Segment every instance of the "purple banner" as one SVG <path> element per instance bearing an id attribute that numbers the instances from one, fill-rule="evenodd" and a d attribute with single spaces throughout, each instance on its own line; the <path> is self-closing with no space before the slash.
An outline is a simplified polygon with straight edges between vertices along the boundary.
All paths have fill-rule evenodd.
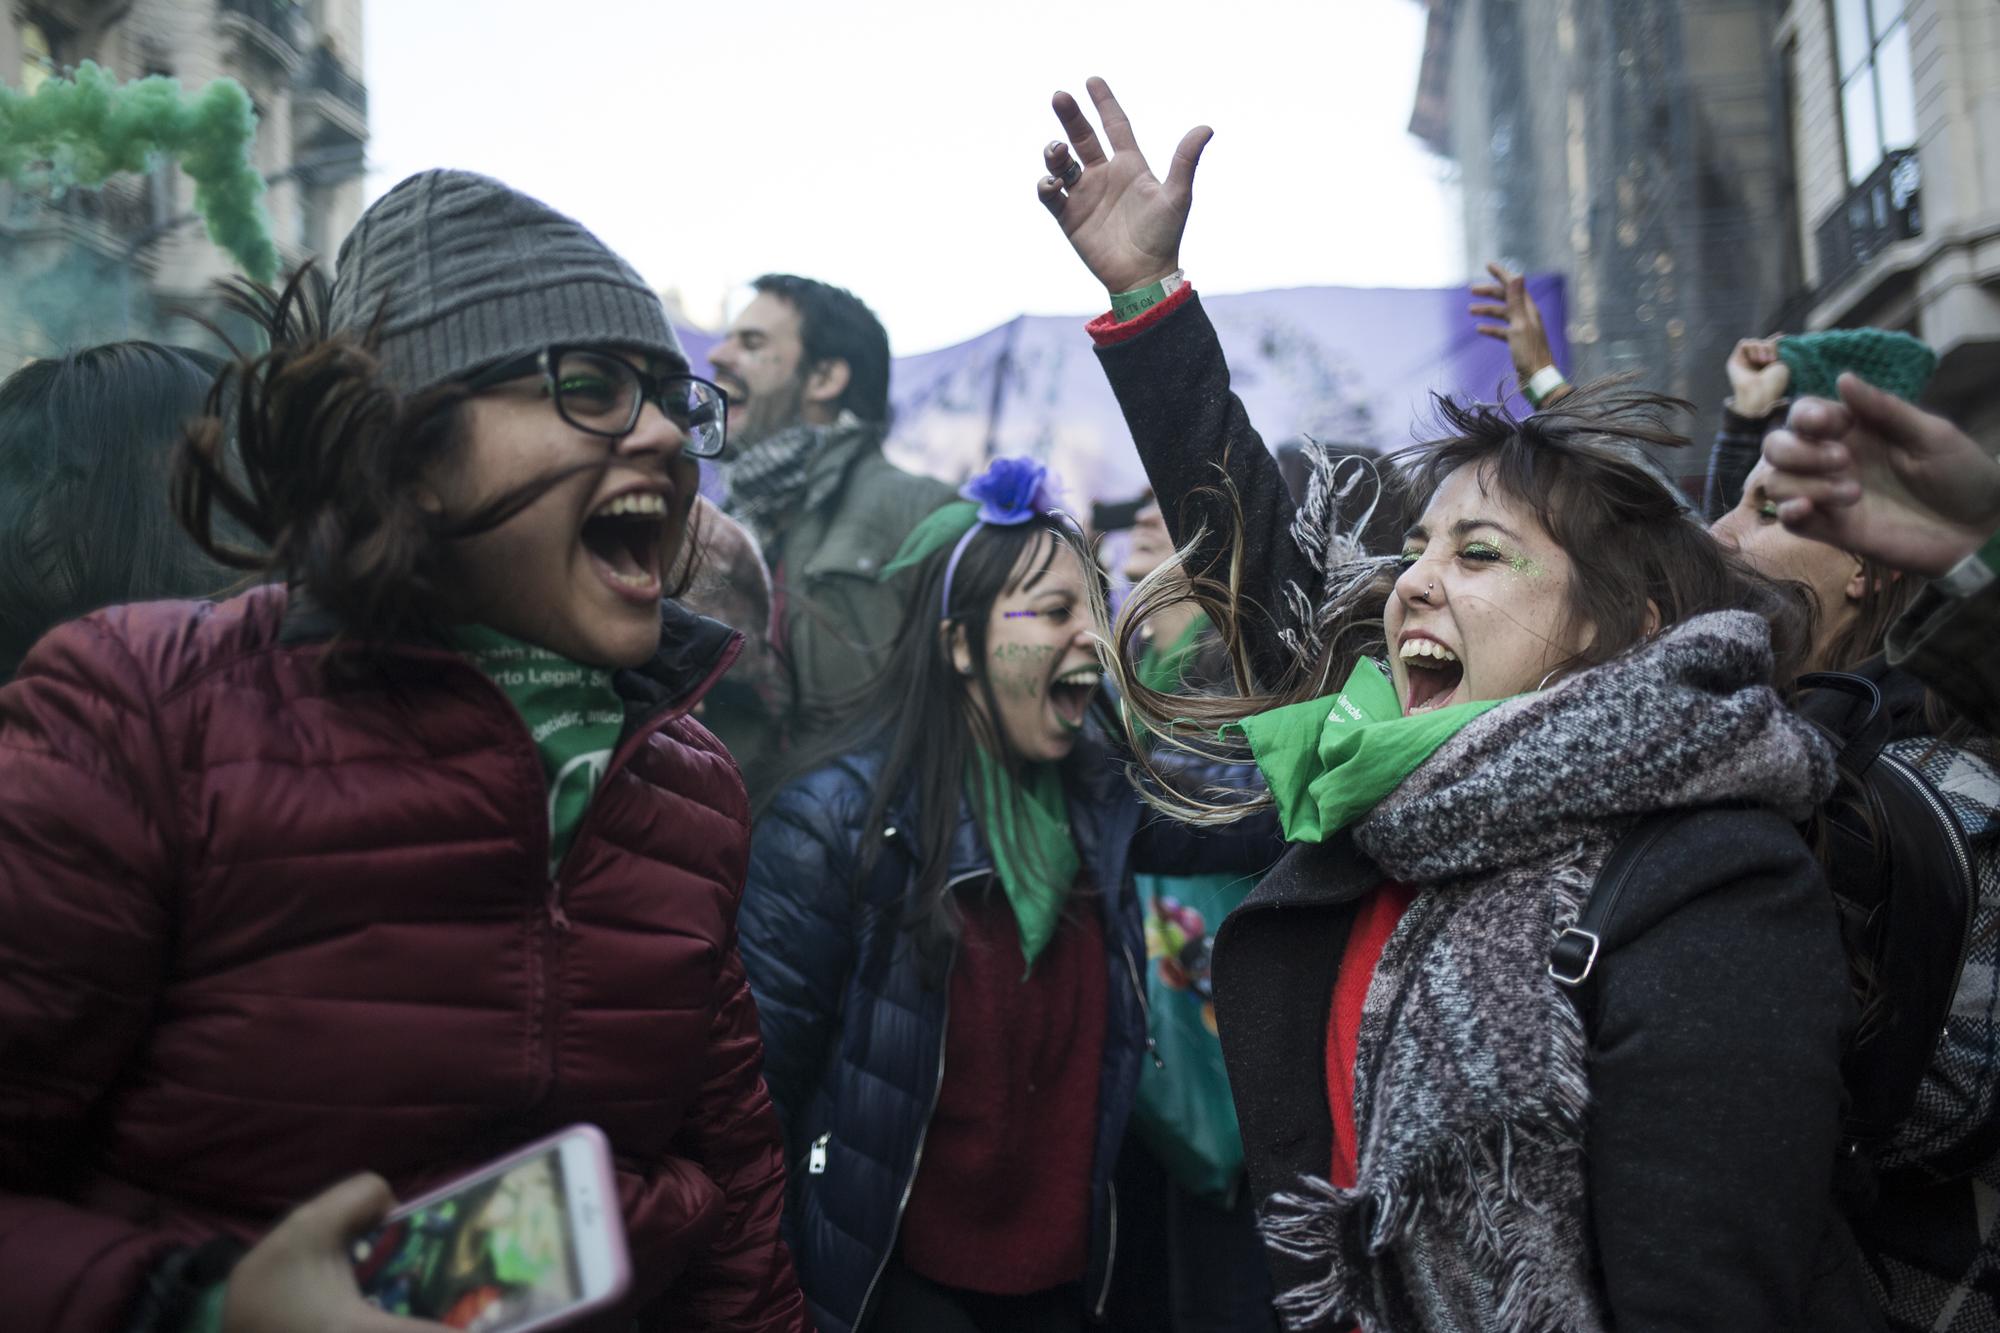
<path id="1" fill-rule="evenodd" d="M 1425 436 L 1431 391 L 1490 400 L 1513 378 L 1505 344 L 1476 334 L 1465 289 L 1375 289 L 1317 287 L 1202 298 L 1222 341 L 1235 388 L 1269 447 L 1305 435 L 1326 444 L 1395 449 Z M 1123 419 L 1083 327 L 1089 316 L 1022 316 L 965 342 L 894 362 L 891 393 L 896 415 L 888 451 L 902 465 L 958 483 L 995 456 L 1024 454 L 1046 460 L 1062 481 L 1069 505 L 1083 511 L 1091 500 L 1128 500 L 1146 485 Z M 1551 274 L 1530 276 L 1529 288 L 1543 315 L 1558 365 L 1567 365 L 1562 278 Z M 681 330 L 688 352 L 702 375 L 715 336 Z"/>

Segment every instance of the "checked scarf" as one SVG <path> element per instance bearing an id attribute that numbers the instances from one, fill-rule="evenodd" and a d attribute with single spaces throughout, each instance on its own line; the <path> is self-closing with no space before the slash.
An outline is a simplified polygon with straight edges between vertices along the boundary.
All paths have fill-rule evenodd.
<path id="1" fill-rule="evenodd" d="M 742 448 L 727 466 L 728 500 L 727 513 L 750 528 L 767 554 L 781 549 L 783 525 L 800 514 L 821 507 L 840 487 L 845 468 L 815 466 L 830 454 L 849 456 L 880 441 L 882 428 L 845 411 L 832 423 L 824 426 L 799 423 Z"/>

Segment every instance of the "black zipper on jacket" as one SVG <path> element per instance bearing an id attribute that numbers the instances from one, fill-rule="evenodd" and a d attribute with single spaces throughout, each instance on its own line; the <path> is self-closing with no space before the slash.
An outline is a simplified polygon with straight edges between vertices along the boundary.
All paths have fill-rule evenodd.
<path id="1" fill-rule="evenodd" d="M 909 1170 L 892 1225 L 888 1249 L 884 1253 L 858 1307 L 854 1327 L 859 1328 L 866 1317 L 879 1282 L 894 1251 L 902 1219 L 918 1173 L 930 1123 L 941 1095 L 949 1033 L 949 996 L 947 984 L 935 1085 L 916 1143 Z M 1115 1182 L 1107 1178 L 1108 1241 L 1104 1276 L 1092 1308 L 1092 1317 L 1102 1320 L 1108 1302 L 1116 1260 L 1118 1211 Z M 1146 1036 L 1146 1049 L 1158 1067 L 1165 1069 L 1150 1030 L 1150 1009 L 1141 978 L 1126 941 L 1119 940 L 1119 949 L 1140 1005 Z M 944 886 L 947 892 L 973 880 L 992 876 L 989 869 L 963 873 L 948 880 Z"/>
<path id="2" fill-rule="evenodd" d="M 1092 1317 L 1100 1322 L 1104 1319 L 1115 1268 L 1118 1224 L 1118 1205 L 1114 1180 L 1107 1179 L 1109 1237 L 1104 1278 L 1092 1310 Z"/>
<path id="3" fill-rule="evenodd" d="M 1118 1218 L 1118 1205 L 1114 1179 L 1107 1175 L 1108 1242 L 1104 1275 L 1092 1309 L 1092 1317 L 1101 1321 L 1104 1317 L 1116 1265 Z M 1119 952 L 1124 961 L 1139 1003 L 1145 1037 L 1145 1050 L 1158 1068 L 1165 1070 L 1165 1061 L 1159 1056 L 1150 1023 L 1150 1006 L 1139 970 L 1126 941 L 1122 937 L 1119 941 Z M 1115 1161 L 1112 1170 L 1115 1175 Z"/>
<path id="4" fill-rule="evenodd" d="M 1125 962 L 1128 974 L 1139 1003 L 1145 1032 L 1145 1050 L 1157 1069 L 1164 1070 L 1167 1064 L 1158 1052 L 1157 1043 L 1151 1032 L 1150 1017 L 1150 1003 L 1144 988 L 1142 975 L 1125 941 L 1121 939 L 1119 943 L 1120 952 Z"/>

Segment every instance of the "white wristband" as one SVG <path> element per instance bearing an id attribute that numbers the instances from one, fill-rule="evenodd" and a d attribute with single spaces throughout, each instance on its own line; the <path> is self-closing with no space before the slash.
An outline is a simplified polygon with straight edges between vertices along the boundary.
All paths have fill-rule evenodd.
<path id="1" fill-rule="evenodd" d="M 1992 539 L 1984 547 L 1965 556 L 1958 564 L 1934 581 L 1933 585 L 1946 595 L 1958 599 L 1970 598 L 1983 591 L 2000 577 L 1982 556 L 2000 546 L 2000 539 Z"/>
<path id="2" fill-rule="evenodd" d="M 1557 367 L 1552 364 L 1537 370 L 1522 387 L 1523 394 L 1533 406 L 1539 408 L 1556 389 L 1568 382 Z"/>

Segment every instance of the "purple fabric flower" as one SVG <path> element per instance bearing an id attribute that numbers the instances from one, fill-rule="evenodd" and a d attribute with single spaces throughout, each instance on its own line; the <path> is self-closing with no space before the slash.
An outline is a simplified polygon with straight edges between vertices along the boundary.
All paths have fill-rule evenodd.
<path id="1" fill-rule="evenodd" d="M 978 522 L 1002 526 L 1018 525 L 1057 508 L 1057 502 L 1046 466 L 1030 458 L 996 458 L 984 472 L 964 485 L 959 492 L 960 496 L 979 505 Z"/>

